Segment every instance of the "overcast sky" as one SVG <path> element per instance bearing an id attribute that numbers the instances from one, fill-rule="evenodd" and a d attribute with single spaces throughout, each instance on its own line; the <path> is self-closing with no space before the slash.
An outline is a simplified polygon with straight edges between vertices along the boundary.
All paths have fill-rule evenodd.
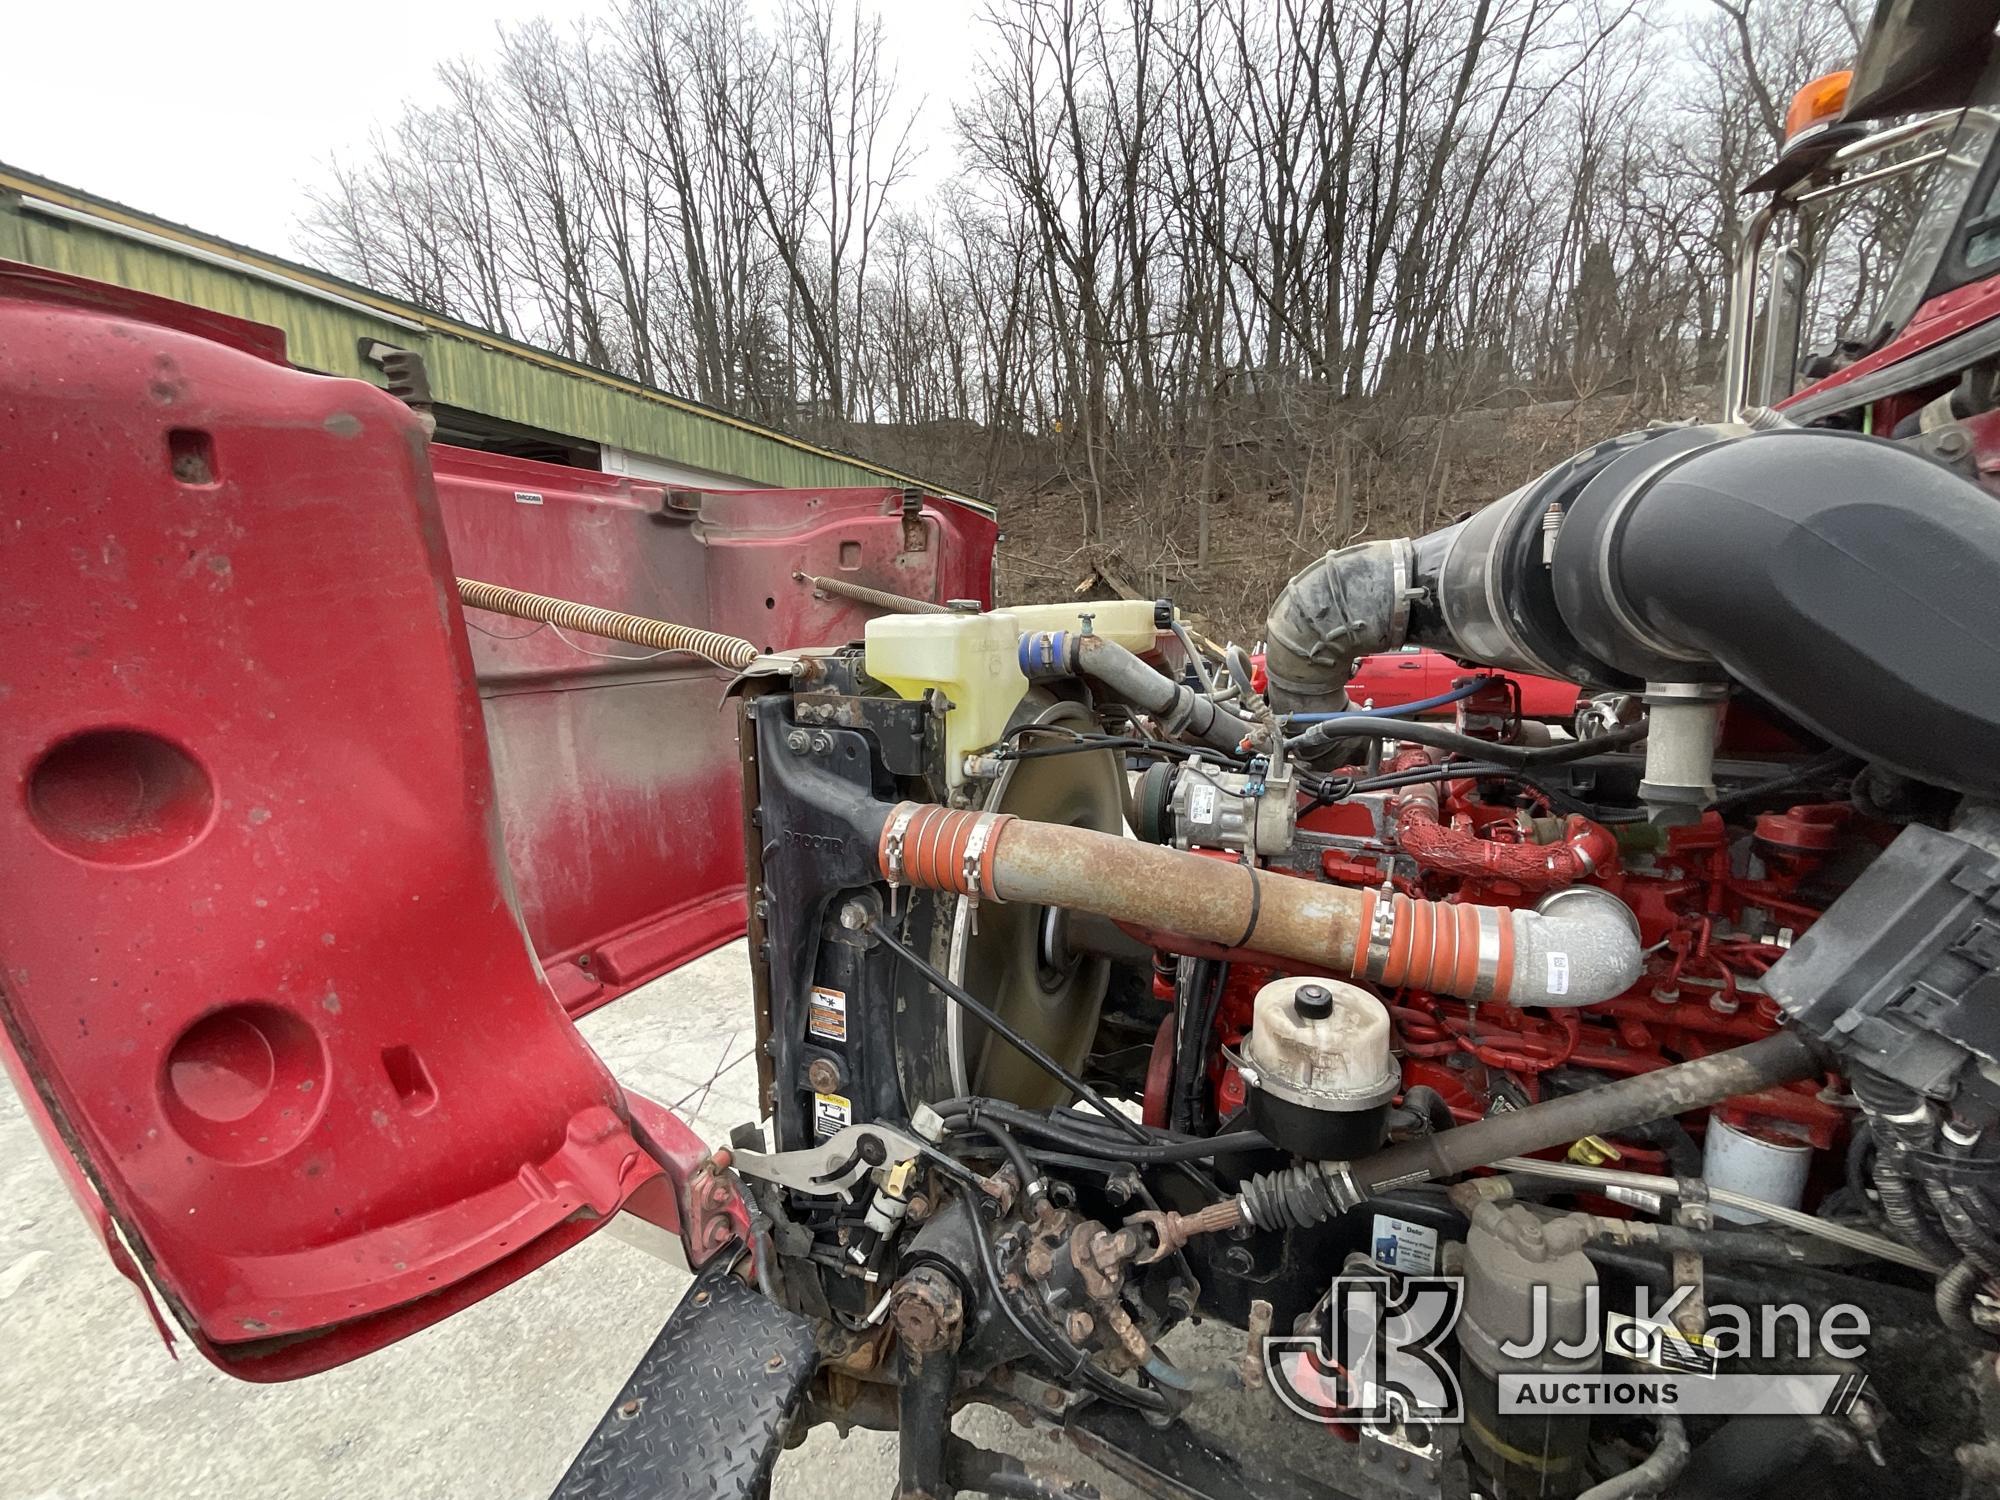
<path id="1" fill-rule="evenodd" d="M 406 99 L 434 99 L 433 69 L 447 58 L 488 53 L 495 25 L 543 14 L 566 18 L 603 10 L 608 0 L 540 4 L 535 0 L 350 0 L 333 7 L 234 0 L 14 0 L 0 23 L 0 162 L 256 248 L 288 255 L 304 192 L 331 153 L 355 148 L 375 121 L 392 119 Z M 978 0 L 874 0 L 888 27 L 904 89 L 929 98 L 922 134 L 937 141 L 948 122 L 948 100 L 964 87 Z M 948 168 L 948 147 L 932 144 L 922 174 L 931 179 Z"/>

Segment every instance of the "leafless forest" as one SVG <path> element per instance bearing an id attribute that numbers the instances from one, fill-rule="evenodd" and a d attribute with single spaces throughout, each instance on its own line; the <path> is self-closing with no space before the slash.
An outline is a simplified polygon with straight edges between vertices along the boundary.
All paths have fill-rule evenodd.
<path id="1" fill-rule="evenodd" d="M 867 0 L 788 0 L 760 23 L 735 0 L 630 0 L 607 20 L 526 25 L 445 71 L 446 103 L 384 123 L 366 155 L 332 164 L 300 227 L 301 251 L 334 271 L 437 310 L 1000 500 L 1009 534 L 1003 588 L 1011 594 L 1064 592 L 1095 563 L 1245 630 L 1276 579 L 1328 544 L 1465 511 L 1602 432 L 1699 411 L 1721 347 L 1726 251 L 1749 209 L 1741 188 L 1774 157 L 1792 91 L 1852 57 L 1865 5 L 1844 0 L 990 0 L 970 77 L 900 78 Z M 1860 200 L 1818 231 L 1814 340 L 1857 331 L 1885 277 L 1913 187 Z"/>

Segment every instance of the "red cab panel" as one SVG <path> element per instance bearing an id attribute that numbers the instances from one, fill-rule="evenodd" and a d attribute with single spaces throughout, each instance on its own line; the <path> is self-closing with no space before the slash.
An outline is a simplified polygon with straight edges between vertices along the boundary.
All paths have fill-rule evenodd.
<path id="1" fill-rule="evenodd" d="M 0 264 L 0 837 L 0 1008 L 10 1069 L 60 1153 L 70 1153 L 180 1320 L 219 1364 L 250 1379 L 284 1378 L 342 1361 L 416 1329 L 516 1277 L 586 1234 L 661 1170 L 635 1139 L 621 1091 L 575 1031 L 540 974 L 509 882 L 481 704 L 418 420 L 374 387 L 287 369 L 263 331 L 143 297 Z"/>

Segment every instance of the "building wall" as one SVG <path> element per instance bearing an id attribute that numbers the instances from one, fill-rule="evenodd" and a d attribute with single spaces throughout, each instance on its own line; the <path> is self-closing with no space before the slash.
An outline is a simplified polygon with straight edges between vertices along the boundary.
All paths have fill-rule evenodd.
<path id="1" fill-rule="evenodd" d="M 972 498 L 449 319 L 325 275 L 0 165 L 0 257 L 160 295 L 283 329 L 291 362 L 312 370 L 382 382 L 381 373 L 360 356 L 364 339 L 421 353 L 436 401 L 511 423 L 594 443 L 642 467 L 619 470 L 641 476 L 784 487 L 909 486 L 992 513 Z"/>

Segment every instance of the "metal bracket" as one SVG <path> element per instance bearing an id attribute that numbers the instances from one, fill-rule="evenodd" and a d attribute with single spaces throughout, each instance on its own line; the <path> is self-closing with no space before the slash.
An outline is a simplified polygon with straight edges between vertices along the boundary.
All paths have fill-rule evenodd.
<path id="1" fill-rule="evenodd" d="M 910 1135 L 885 1126 L 870 1124 L 849 1125 L 816 1146 L 788 1152 L 770 1153 L 737 1152 L 733 1164 L 739 1174 L 809 1194 L 831 1196 L 847 1192 L 876 1167 L 922 1155 L 922 1143 Z"/>

